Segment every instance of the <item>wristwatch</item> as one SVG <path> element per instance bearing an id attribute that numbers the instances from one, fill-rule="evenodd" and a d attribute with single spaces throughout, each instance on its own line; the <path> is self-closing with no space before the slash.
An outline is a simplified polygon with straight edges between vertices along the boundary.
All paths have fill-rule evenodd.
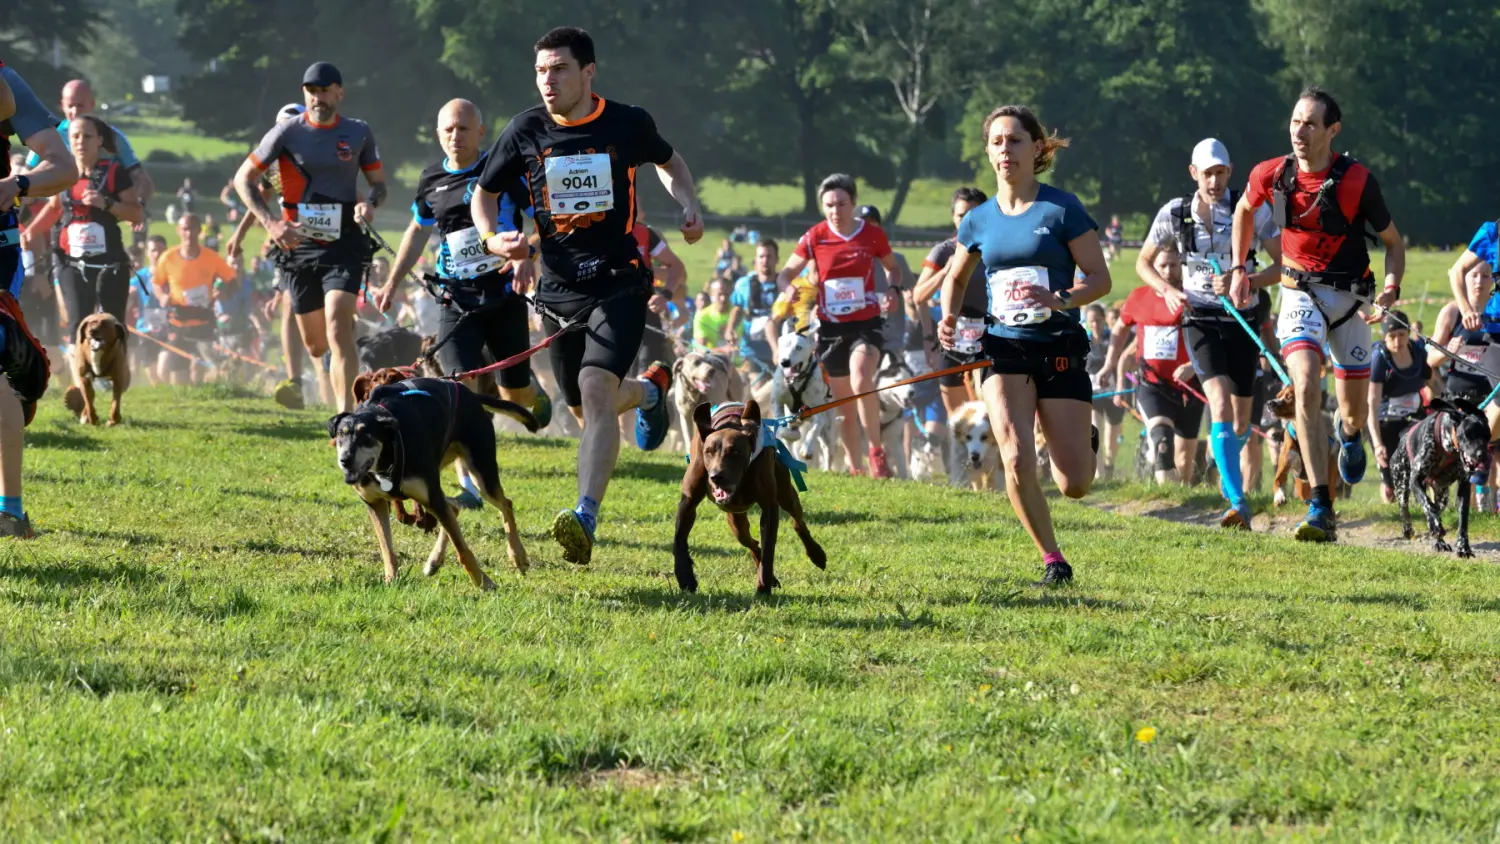
<path id="1" fill-rule="evenodd" d="M 31 185 L 31 181 L 28 175 L 17 175 L 15 180 L 18 190 L 17 197 L 25 197 L 29 196 L 29 192 Z"/>
<path id="2" fill-rule="evenodd" d="M 1057 298 L 1065 305 L 1069 303 L 1073 295 L 1071 289 L 1066 289 L 1056 293 Z"/>

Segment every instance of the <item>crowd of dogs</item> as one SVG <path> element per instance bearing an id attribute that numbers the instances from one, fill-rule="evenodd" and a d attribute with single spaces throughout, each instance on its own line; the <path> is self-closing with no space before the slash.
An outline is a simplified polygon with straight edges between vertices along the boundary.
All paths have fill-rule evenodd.
<path id="1" fill-rule="evenodd" d="M 450 545 L 475 586 L 494 588 L 460 531 L 455 504 L 442 492 L 441 473 L 459 461 L 479 488 L 481 499 L 499 509 L 505 525 L 509 560 L 519 572 L 529 567 L 510 501 L 500 483 L 492 414 L 501 416 L 534 433 L 538 424 L 527 409 L 492 396 L 493 382 L 480 381 L 475 392 L 444 376 L 428 354 L 436 340 L 399 327 L 364 333 L 357 341 L 363 372 L 355 382 L 356 410 L 333 417 L 328 426 L 345 479 L 367 505 L 389 581 L 398 575 L 390 519 L 439 535 L 423 570 L 429 575 L 438 572 Z M 779 584 L 773 571 L 779 514 L 785 510 L 811 561 L 824 568 L 828 557 L 811 535 L 788 471 L 761 439 L 763 412 L 782 419 L 834 399 L 818 356 L 815 329 L 782 334 L 769 377 L 748 378 L 726 356 L 705 350 L 686 351 L 673 364 L 674 446 L 689 455 L 674 541 L 675 574 L 681 589 L 696 592 L 697 581 L 687 543 L 699 502 L 708 497 L 725 513 L 732 532 L 755 561 L 757 591 L 769 592 Z M 1468 402 L 1433 398 L 1424 417 L 1409 429 L 1391 459 L 1392 484 L 1399 503 L 1403 538 L 1412 539 L 1411 499 L 1420 503 L 1434 549 L 1469 557 L 1470 477 L 1488 464 L 1489 427 L 1481 410 Z M 1003 488 L 1000 450 L 982 401 L 968 402 L 950 416 L 946 443 L 915 426 L 909 454 L 904 440 L 915 387 L 898 383 L 916 375 L 907 361 L 887 352 L 879 376 L 883 444 L 889 453 L 909 456 L 893 466 L 900 478 L 941 481 L 978 491 Z M 101 313 L 86 318 L 77 329 L 65 404 L 85 424 L 98 424 L 96 381 L 112 391 L 107 425 L 120 424 L 122 395 L 130 387 L 129 333 L 115 317 Z M 788 422 L 778 433 L 793 456 L 825 472 L 843 469 L 835 415 L 826 413 Z M 1296 432 L 1287 424 L 1273 482 L 1276 507 L 1285 504 L 1288 481 L 1302 500 L 1310 496 Z M 1296 393 L 1289 387 L 1267 402 L 1268 412 L 1283 421 L 1296 419 Z M 1457 549 L 1447 543 L 1441 514 L 1457 486 Z M 747 513 L 759 506 L 761 540 L 751 537 Z M 1337 480 L 1336 449 L 1330 449 L 1329 477 Z"/>

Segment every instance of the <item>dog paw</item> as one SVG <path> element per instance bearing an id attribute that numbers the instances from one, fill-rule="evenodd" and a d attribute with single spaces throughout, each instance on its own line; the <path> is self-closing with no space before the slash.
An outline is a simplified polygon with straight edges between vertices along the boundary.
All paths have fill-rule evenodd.
<path id="1" fill-rule="evenodd" d="M 1402 529 L 1402 539 L 1409 541 L 1414 538 L 1414 531 L 1409 527 Z"/>
<path id="2" fill-rule="evenodd" d="M 425 564 L 423 570 L 423 574 L 428 577 L 436 575 L 441 568 L 443 563 L 442 557 L 434 558 L 429 558 Z"/>
<path id="3" fill-rule="evenodd" d="M 1281 489 L 1277 489 L 1274 494 L 1273 499 L 1274 506 L 1278 508 L 1285 506 L 1287 498 L 1285 492 Z"/>
<path id="4" fill-rule="evenodd" d="M 756 589 L 757 594 L 763 596 L 770 596 L 775 588 L 780 588 L 781 584 L 777 578 L 772 577 L 768 583 L 758 581 Z"/>
<path id="5" fill-rule="evenodd" d="M 105 423 L 107 427 L 113 427 L 117 426 L 122 423 L 120 419 L 110 419 Z"/>
<path id="6" fill-rule="evenodd" d="M 476 585 L 483 591 L 495 591 L 497 588 L 496 584 L 486 575 L 481 574 L 479 580 Z"/>
<path id="7" fill-rule="evenodd" d="M 807 550 L 809 559 L 817 568 L 826 570 L 827 556 L 823 548 L 819 545 L 813 544 Z"/>
<path id="8" fill-rule="evenodd" d="M 679 568 L 675 573 L 678 585 L 681 591 L 687 593 L 696 593 L 698 590 L 698 581 L 691 567 L 685 569 Z"/>
<path id="9" fill-rule="evenodd" d="M 1469 559 L 1474 558 L 1475 555 L 1471 547 L 1467 544 L 1460 544 L 1455 552 L 1456 556 L 1459 558 Z"/>
<path id="10" fill-rule="evenodd" d="M 509 555 L 510 560 L 517 572 L 524 575 L 529 569 L 529 559 L 524 549 L 512 549 Z"/>
<path id="11" fill-rule="evenodd" d="M 1433 546 L 1434 551 L 1447 553 L 1453 550 L 1451 545 L 1443 540 L 1439 539 L 1434 541 Z"/>

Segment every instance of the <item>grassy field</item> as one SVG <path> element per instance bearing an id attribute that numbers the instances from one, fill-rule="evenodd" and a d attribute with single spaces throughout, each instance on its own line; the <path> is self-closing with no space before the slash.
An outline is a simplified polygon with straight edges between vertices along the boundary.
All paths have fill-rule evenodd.
<path id="1" fill-rule="evenodd" d="M 1153 519 L 1127 518 L 1068 501 L 1054 506 L 1080 579 L 1074 588 L 1043 594 L 1024 585 L 1037 574 L 1036 554 L 1000 498 L 933 487 L 814 475 L 805 498 L 813 530 L 831 553 L 828 572 L 814 570 L 796 545 L 783 545 L 780 595 L 754 601 L 750 565 L 718 519 L 705 515 L 693 539 L 704 593 L 682 597 L 670 579 L 671 520 L 682 458 L 626 451 L 604 511 L 601 546 L 590 569 L 567 567 L 543 535 L 553 510 L 573 501 L 574 444 L 560 439 L 502 437 L 502 467 L 534 566 L 525 578 L 506 572 L 498 514 L 465 514 L 464 527 L 501 589 L 480 595 L 452 565 L 430 581 L 417 572 L 429 539 L 400 528 L 397 543 L 409 568 L 387 588 L 363 509 L 335 470 L 320 412 L 292 412 L 218 388 L 129 392 L 121 429 L 81 429 L 50 399 L 29 432 L 27 505 L 43 535 L 32 543 L 1 545 L 0 824 L 5 840 L 283 840 L 982 841 L 1276 839 L 1488 841 L 1500 820 L 1500 774 L 1492 742 L 1500 696 L 1500 572 L 1491 564 L 1347 547 L 1306 547 L 1269 534 L 1234 535 Z M 1103 502 L 1149 496 L 1124 485 L 1101 490 Z"/>

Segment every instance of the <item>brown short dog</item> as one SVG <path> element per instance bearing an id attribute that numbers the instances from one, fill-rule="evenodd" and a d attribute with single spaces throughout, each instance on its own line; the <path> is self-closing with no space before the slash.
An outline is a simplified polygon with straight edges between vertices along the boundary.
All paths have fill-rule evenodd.
<path id="1" fill-rule="evenodd" d="M 675 576 L 682 591 L 696 592 L 698 586 L 687 541 L 696 519 L 697 508 L 704 497 L 711 495 L 716 505 L 725 512 L 732 531 L 739 543 L 749 550 L 757 568 L 757 593 L 768 594 L 779 585 L 774 573 L 775 548 L 781 510 L 787 511 L 810 560 L 820 569 L 826 568 L 827 555 L 809 532 L 789 470 L 778 461 L 773 450 L 761 447 L 761 411 L 754 401 L 724 405 L 712 415 L 709 403 L 698 404 L 693 413 L 695 429 L 691 449 L 691 461 L 683 480 L 674 539 Z M 760 506 L 760 544 L 751 536 L 747 514 L 751 506 Z"/>
<path id="2" fill-rule="evenodd" d="M 1305 466 L 1300 443 L 1302 431 L 1295 431 L 1289 424 L 1286 429 L 1286 445 L 1281 448 L 1273 481 L 1274 505 L 1279 507 L 1285 504 L 1285 484 L 1289 477 L 1294 481 L 1296 496 L 1304 502 L 1311 500 L 1312 488 L 1306 477 Z M 1286 386 L 1273 398 L 1267 401 L 1266 407 L 1275 417 L 1294 424 L 1296 418 L 1296 398 L 1294 387 Z M 1348 498 L 1351 491 L 1341 478 L 1338 468 L 1338 449 L 1331 446 L 1329 450 L 1327 475 L 1334 498 Z M 1327 436 L 1326 430 L 1322 435 Z"/>
<path id="3" fill-rule="evenodd" d="M 109 379 L 112 387 L 112 400 L 107 426 L 114 426 L 121 422 L 120 398 L 130 385 L 130 371 L 126 328 L 113 316 L 106 313 L 96 313 L 87 317 L 80 323 L 76 333 L 72 362 L 73 386 L 69 388 L 64 397 L 66 407 L 79 415 L 80 423 L 98 425 L 93 380 L 97 378 Z"/>

